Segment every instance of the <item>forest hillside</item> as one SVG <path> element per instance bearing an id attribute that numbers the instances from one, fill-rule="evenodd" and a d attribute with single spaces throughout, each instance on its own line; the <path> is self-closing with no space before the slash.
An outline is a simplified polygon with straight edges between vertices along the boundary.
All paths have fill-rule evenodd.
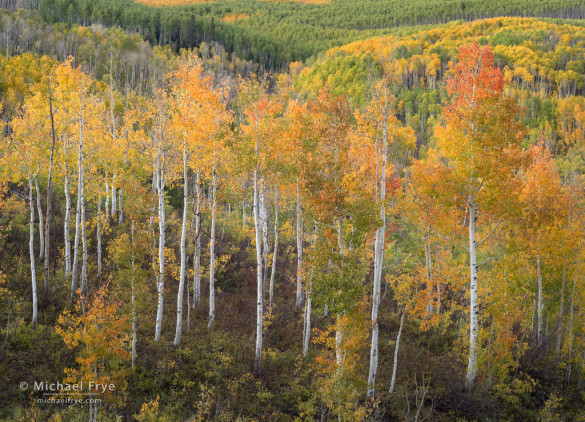
<path id="1" fill-rule="evenodd" d="M 355 13 L 358 2 L 214 2 L 172 6 L 139 4 L 122 1 L 43 0 L 4 5 L 0 13 L 0 97 L 3 139 L 0 145 L 0 382 L 0 421 L 39 421 L 584 421 L 585 403 L 585 30 L 581 4 L 474 1 L 413 3 L 412 11 L 396 2 L 367 2 Z M 236 48 L 227 34 L 231 31 L 245 41 Z M 303 22 L 323 29 L 323 36 L 305 29 Z M 538 16 L 488 17 L 501 14 Z"/>
<path id="2" fill-rule="evenodd" d="M 415 30 L 414 26 L 444 24 L 454 20 L 473 20 L 499 16 L 534 17 L 560 20 L 569 19 L 580 25 L 585 17 L 585 8 L 580 0 L 513 0 L 501 1 L 473 0 L 328 0 L 283 1 L 261 0 L 219 0 L 215 1 L 167 0 L 19 0 L 23 6 L 40 12 L 47 22 L 85 25 L 100 24 L 111 26 L 115 25 L 142 35 L 153 44 L 170 44 L 176 52 L 181 48 L 192 48 L 203 42 L 217 41 L 240 58 L 257 62 L 270 70 L 283 71 L 291 61 L 303 61 L 329 49 L 349 42 L 386 34 L 405 34 Z"/>

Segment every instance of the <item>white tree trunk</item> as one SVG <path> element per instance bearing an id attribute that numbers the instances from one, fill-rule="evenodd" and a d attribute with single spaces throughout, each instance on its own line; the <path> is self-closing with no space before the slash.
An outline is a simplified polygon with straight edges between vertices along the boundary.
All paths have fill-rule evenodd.
<path id="1" fill-rule="evenodd" d="M 390 387 L 389 389 L 389 393 L 392 394 L 394 389 L 397 371 L 398 355 L 400 340 L 403 327 L 404 319 L 407 311 L 406 307 L 402 314 L 400 322 L 399 330 L 397 336 L 395 347 L 394 356 L 393 369 Z"/>
<path id="2" fill-rule="evenodd" d="M 476 374 L 478 346 L 478 336 L 479 332 L 478 319 L 478 309 L 477 296 L 478 284 L 476 257 L 475 227 L 476 209 L 473 193 L 469 198 L 469 244 L 470 266 L 470 341 L 468 364 L 466 381 L 468 390 L 472 390 L 474 381 Z"/>
<path id="3" fill-rule="evenodd" d="M 183 211 L 181 232 L 180 251 L 181 255 L 179 285 L 177 296 L 177 313 L 176 330 L 174 342 L 174 346 L 179 346 L 181 338 L 183 301 L 185 279 L 186 267 L 186 243 L 188 211 L 189 202 L 188 201 L 188 180 L 187 157 L 187 153 L 186 140 L 184 141 L 183 156 L 183 167 L 184 189 Z"/>
<path id="4" fill-rule="evenodd" d="M 268 224 L 269 216 L 267 204 L 267 189 L 264 183 L 263 179 L 261 189 L 259 192 L 259 204 L 260 220 L 263 246 L 262 247 L 263 270 L 262 291 L 264 292 L 266 289 L 266 285 L 268 272 L 269 250 L 270 250 L 268 232 Z"/>
<path id="5" fill-rule="evenodd" d="M 538 293 L 537 316 L 537 343 L 539 347 L 542 343 L 543 337 L 543 310 L 544 306 L 543 301 L 542 271 L 541 264 L 541 259 L 539 254 L 537 257 L 537 283 Z"/>
<path id="6" fill-rule="evenodd" d="M 101 191 L 98 195 L 97 221 L 96 227 L 97 247 L 97 267 L 98 275 L 102 274 L 102 237 L 101 208 L 102 198 Z"/>
<path id="7" fill-rule="evenodd" d="M 337 314 L 336 319 L 336 324 L 335 343 L 336 365 L 336 371 L 339 373 L 341 370 L 344 360 L 344 355 L 341 347 L 343 339 L 343 329 L 342 325 L 341 316 Z"/>
<path id="8" fill-rule="evenodd" d="M 297 272 L 296 295 L 296 299 L 295 304 L 296 308 L 300 308 L 302 306 L 303 296 L 302 274 L 303 262 L 303 236 L 302 211 L 300 194 L 299 183 L 297 178 L 297 202 L 296 219 L 297 217 L 296 226 L 297 254 Z"/>
<path id="9" fill-rule="evenodd" d="M 107 181 L 107 177 L 106 175 L 105 189 L 106 193 L 105 194 L 105 213 L 106 219 L 108 219 L 110 215 L 110 206 L 109 208 L 110 194 L 109 185 Z"/>
<path id="10" fill-rule="evenodd" d="M 343 325 L 341 321 L 341 315 L 337 315 L 336 318 L 336 361 L 337 371 L 341 371 L 345 358 L 344 354 L 342 351 L 342 344 L 344 333 Z M 337 221 L 338 243 L 339 252 L 342 258 L 345 256 L 343 242 L 343 229 L 342 218 L 338 216 Z M 329 264 L 331 267 L 331 260 Z M 342 265 L 343 268 L 343 262 Z"/>
<path id="11" fill-rule="evenodd" d="M 135 368 L 136 348 L 137 341 L 136 318 L 135 290 L 135 262 L 134 229 L 134 221 L 132 221 L 131 228 L 131 238 L 132 248 L 131 269 L 132 273 L 131 280 L 131 294 L 132 316 L 132 356 L 131 360 L 132 368 Z"/>
<path id="12" fill-rule="evenodd" d="M 40 246 L 39 253 L 39 259 L 42 261 L 44 257 L 44 247 L 45 247 L 43 215 L 41 203 L 41 195 L 38 183 L 37 174 L 34 175 L 34 180 L 36 192 L 37 207 L 39 218 L 39 242 Z"/>
<path id="13" fill-rule="evenodd" d="M 574 318 L 574 298 L 576 286 L 576 282 L 578 277 L 579 258 L 580 250 L 578 251 L 575 267 L 574 280 L 571 293 L 570 310 L 570 315 L 568 331 L 569 335 L 569 346 L 568 353 L 569 357 L 572 354 L 573 350 L 574 332 L 573 334 Z M 566 372 L 566 382 L 569 383 L 571 378 L 572 365 L 572 361 L 569 361 L 567 365 Z"/>
<path id="14" fill-rule="evenodd" d="M 164 197 L 165 179 L 164 170 L 159 167 L 158 183 L 158 187 L 157 191 L 158 195 L 159 230 L 159 243 L 158 251 L 159 267 L 157 279 L 158 306 L 157 311 L 155 333 L 155 342 L 159 342 L 161 334 L 164 303 L 164 278 L 165 264 L 164 259 L 166 215 L 165 214 L 165 201 Z"/>
<path id="15" fill-rule="evenodd" d="M 561 345 L 562 341 L 563 323 L 564 305 L 564 295 L 566 280 L 566 255 L 565 257 L 563 267 L 562 284 L 560 302 L 559 309 L 558 326 L 558 330 L 556 346 L 556 356 L 558 357 L 560 354 Z"/>
<path id="16" fill-rule="evenodd" d="M 122 208 L 123 201 L 122 203 L 123 193 L 122 188 L 120 188 L 118 192 L 119 200 L 118 209 L 119 213 L 119 217 L 118 221 L 120 225 L 121 224 L 123 223 L 123 206 Z"/>
<path id="17" fill-rule="evenodd" d="M 387 155 L 387 119 L 384 117 L 382 139 L 382 165 L 379 183 L 380 216 L 382 224 L 376 231 L 374 253 L 374 274 L 372 298 L 372 309 L 371 316 L 372 332 L 368 380 L 367 397 L 373 397 L 375 390 L 375 383 L 378 365 L 378 339 L 379 335 L 378 316 L 378 311 L 380 300 L 382 270 L 384 258 L 384 253 L 386 222 L 385 204 Z"/>
<path id="18" fill-rule="evenodd" d="M 79 259 L 79 250 L 80 228 L 81 206 L 81 197 L 83 178 L 82 174 L 83 170 L 82 163 L 82 142 L 80 137 L 80 140 L 78 158 L 78 179 L 77 200 L 75 224 L 74 252 L 72 269 L 71 296 L 73 297 L 77 288 L 77 283 Z"/>
<path id="19" fill-rule="evenodd" d="M 305 291 L 306 297 L 304 313 L 303 330 L 303 356 L 307 358 L 310 340 L 311 328 L 312 302 L 312 284 L 313 272 L 311 269 L 311 274 L 306 283 Z M 317 236 L 317 226 L 315 223 L 311 240 L 311 247 L 314 248 L 316 242 Z"/>
<path id="20" fill-rule="evenodd" d="M 36 268 L 35 264 L 34 241 L 34 214 L 35 216 L 33 190 L 32 179 L 29 171 L 28 175 L 29 183 L 29 200 L 30 212 L 29 231 L 30 229 L 29 238 L 29 244 L 30 266 L 31 271 L 32 293 L 32 307 L 33 305 L 32 314 L 32 323 L 35 324 L 37 323 L 37 312 L 38 308 L 37 303 L 37 291 Z"/>
<path id="21" fill-rule="evenodd" d="M 209 308 L 208 329 L 212 330 L 215 318 L 215 288 L 214 284 L 215 280 L 215 240 L 216 218 L 216 187 L 217 183 L 216 168 L 215 162 L 214 164 L 212 186 L 211 222 L 210 245 L 210 262 L 209 285 Z"/>
<path id="22" fill-rule="evenodd" d="M 80 201 L 81 215 L 80 219 L 82 244 L 82 257 L 81 280 L 81 290 L 82 294 L 85 294 L 87 290 L 87 272 L 88 250 L 87 246 L 86 225 L 85 200 L 84 192 L 85 180 L 84 175 L 83 160 L 82 162 L 81 181 Z"/>
<path id="23" fill-rule="evenodd" d="M 65 257 L 65 276 L 67 277 L 71 275 L 71 268 L 72 264 L 71 259 L 71 251 L 70 228 L 71 202 L 70 184 L 69 177 L 69 170 L 66 162 L 65 167 L 65 176 L 64 187 L 66 203 L 65 209 L 64 228 Z"/>
<path id="24" fill-rule="evenodd" d="M 437 306 L 436 313 L 437 315 L 440 314 L 441 310 L 441 305 L 442 307 L 441 300 L 441 291 L 440 278 L 437 278 L 436 284 L 437 302 Z M 436 244 L 435 246 L 435 253 L 436 257 L 438 255 L 436 249 Z M 430 247 L 429 245 L 429 249 L 430 251 Z M 432 266 L 431 269 L 432 271 Z"/>
<path id="25" fill-rule="evenodd" d="M 425 252 L 425 262 L 426 274 L 428 282 L 429 289 L 432 291 L 434 283 L 433 276 L 432 249 L 432 248 L 429 230 L 427 229 L 425 236 L 424 244 Z M 428 298 L 429 301 L 427 307 L 427 317 L 430 317 L 432 313 L 436 312 L 438 315 L 440 306 L 440 288 L 437 282 L 436 290 L 437 294 L 437 307 L 436 311 L 434 310 L 433 297 L 431 294 Z"/>
<path id="26" fill-rule="evenodd" d="M 303 356 L 306 358 L 308 355 L 309 346 L 310 342 L 311 324 L 312 304 L 312 297 L 311 287 L 309 286 L 305 289 L 306 291 L 305 316 L 304 321 L 305 325 L 304 326 L 303 351 Z"/>
<path id="27" fill-rule="evenodd" d="M 111 191 L 112 200 L 111 205 L 111 211 L 112 217 L 114 217 L 115 218 L 117 210 L 117 206 L 116 202 L 117 198 L 115 184 L 115 180 L 116 176 L 115 174 L 112 178 Z"/>
<path id="28" fill-rule="evenodd" d="M 200 304 L 201 288 L 200 289 L 201 281 L 201 270 L 200 266 L 201 244 L 201 193 L 200 174 L 197 170 L 196 182 L 195 186 L 196 194 L 195 227 L 196 232 L 195 237 L 195 249 L 193 262 L 194 268 L 194 281 L 193 279 L 194 288 L 193 309 L 198 308 Z"/>
<path id="29" fill-rule="evenodd" d="M 56 140 L 53 107 L 53 94 L 51 89 L 49 87 L 49 115 L 51 123 L 51 136 L 52 142 L 49 157 L 49 166 L 47 182 L 46 209 L 46 214 L 44 232 L 45 236 L 44 247 L 45 256 L 44 257 L 44 294 L 47 298 L 49 291 L 49 276 L 50 254 L 50 242 L 52 206 L 52 192 L 53 176 L 54 154 L 56 146 Z M 52 293 L 55 294 L 55 283 L 53 279 L 53 286 Z"/>
<path id="30" fill-rule="evenodd" d="M 260 369 L 262 349 L 263 311 L 263 259 L 261 237 L 262 225 L 259 214 L 261 213 L 260 207 L 259 190 L 264 188 L 263 186 L 259 186 L 258 175 L 258 168 L 256 168 L 254 174 L 254 208 L 253 212 L 254 216 L 255 233 L 257 268 L 257 311 L 256 334 L 256 344 L 254 369 L 255 373 L 259 373 Z"/>
<path id="31" fill-rule="evenodd" d="M 277 259 L 278 241 L 278 233 L 279 235 L 278 226 L 278 181 L 275 187 L 275 208 L 274 239 L 274 245 L 273 256 L 270 281 L 269 288 L 269 308 L 272 309 L 273 300 L 274 292 L 274 285 L 276 266 Z"/>
<path id="32" fill-rule="evenodd" d="M 79 197 L 80 219 L 82 247 L 82 258 L 81 281 L 81 293 L 86 294 L 87 270 L 87 246 L 86 229 L 85 225 L 86 221 L 85 212 L 85 200 L 84 191 L 85 185 L 84 168 L 83 145 L 83 138 L 84 120 L 82 116 L 79 122 L 79 160 L 78 164 L 79 178 Z"/>

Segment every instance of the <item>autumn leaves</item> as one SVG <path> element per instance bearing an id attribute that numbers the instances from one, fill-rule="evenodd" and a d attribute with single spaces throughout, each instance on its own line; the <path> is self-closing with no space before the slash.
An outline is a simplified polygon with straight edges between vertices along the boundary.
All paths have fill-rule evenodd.
<path id="1" fill-rule="evenodd" d="M 34 88 L 22 114 L 11 121 L 11 142 L 2 158 L 14 169 L 13 182 L 26 181 L 33 299 L 36 304 L 36 213 L 64 227 L 51 256 L 73 295 L 96 296 L 84 318 L 64 313 L 60 324 L 79 331 L 93 323 L 86 318 L 110 319 L 132 335 L 111 335 L 112 346 L 103 359 L 136 359 L 138 324 L 154 328 L 155 343 L 165 338 L 169 291 L 177 292 L 174 347 L 180 347 L 193 310 L 208 304 L 207 328 L 216 330 L 216 288 L 222 257 L 216 245 L 231 218 L 238 223 L 227 228 L 250 240 L 250 262 L 239 263 L 253 268 L 255 292 L 254 333 L 254 371 L 262 373 L 267 315 L 286 300 L 304 327 L 299 354 L 317 361 L 326 380 L 322 393 L 328 407 L 350 419 L 366 410 L 349 404 L 364 396 L 375 397 L 383 390 L 396 391 L 400 382 L 400 342 L 405 322 L 415 318 L 422 328 L 459 326 L 459 349 L 464 342 L 468 390 L 481 379 L 499 378 L 518 361 L 533 309 L 535 341 L 540 347 L 547 337 L 546 314 L 556 307 L 550 281 L 554 263 L 563 261 L 566 271 L 579 256 L 579 212 L 580 190 L 561 181 L 552 155 L 542 143 L 523 150 L 520 145 L 526 134 L 515 100 L 505 94 L 506 81 L 490 49 L 476 43 L 463 47 L 446 83 L 451 100 L 445 107 L 430 148 L 415 161 L 416 134 L 396 117 L 401 105 L 394 96 L 396 83 L 388 74 L 372 85 L 370 99 L 362 109 L 353 111 L 347 99 L 323 89 L 309 99 L 300 97 L 282 78 L 278 88 L 252 79 L 233 81 L 233 87 L 207 74 L 196 59 L 186 58 L 173 73 L 152 76 L 150 97 L 120 93 L 87 77 L 68 63 L 58 66 L 47 85 Z M 579 282 L 563 279 L 558 325 L 571 324 L 559 338 L 558 352 L 579 346 L 575 332 Z M 48 180 L 52 168 L 58 217 L 39 213 L 39 183 Z M 104 274 L 111 274 L 127 306 L 113 306 L 102 289 Z M 387 336 L 395 337 L 392 378 L 379 369 Z M 388 312 L 379 305 L 390 296 L 397 331 L 388 334 Z M 138 311 L 139 296 L 157 288 L 147 311 Z M 289 279 L 291 295 L 285 298 L 276 283 Z M 75 214 L 75 238 L 70 237 L 71 213 Z M 74 345 L 73 334 L 62 331 L 63 339 Z M 242 228 L 232 213 L 237 209 L 242 212 Z M 202 286 L 208 287 L 209 299 L 201 298 Z M 252 203 L 253 229 L 246 214 Z M 110 217 L 110 203 L 119 213 Z M 317 320 L 316 309 L 326 315 Z M 83 360 L 96 357 L 88 351 Z M 283 254 L 283 243 L 292 254 Z M 132 353 L 121 353 L 131 345 Z"/>

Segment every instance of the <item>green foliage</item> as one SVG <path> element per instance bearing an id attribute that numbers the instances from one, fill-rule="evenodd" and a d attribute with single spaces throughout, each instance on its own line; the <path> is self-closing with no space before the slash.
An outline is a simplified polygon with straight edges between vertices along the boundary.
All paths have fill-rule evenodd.
<path id="1" fill-rule="evenodd" d="M 476 0 L 443 0 L 402 2 L 378 0 L 337 0 L 320 4 L 301 3 L 290 1 L 234 1 L 226 0 L 169 7 L 151 7 L 128 0 L 101 0 L 97 2 L 86 0 L 44 0 L 41 7 L 41 13 L 49 22 L 96 23 L 139 29 L 153 44 L 172 44 L 175 49 L 195 46 L 202 42 L 219 41 L 230 51 L 234 51 L 240 57 L 262 63 L 266 68 L 278 70 L 285 68 L 288 62 L 306 59 L 330 48 L 352 41 L 395 32 L 393 28 L 414 25 L 438 24 L 457 19 L 473 20 L 490 16 L 528 16 L 582 18 L 583 9 L 580 0 L 565 0 L 560 3 L 551 1 L 525 0 L 516 2 Z M 222 21 L 223 16 L 244 15 L 249 18 Z"/>

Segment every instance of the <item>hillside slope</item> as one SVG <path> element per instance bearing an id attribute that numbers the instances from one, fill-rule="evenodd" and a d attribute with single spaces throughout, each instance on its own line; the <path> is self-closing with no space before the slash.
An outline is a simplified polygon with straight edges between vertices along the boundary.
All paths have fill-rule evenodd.
<path id="1" fill-rule="evenodd" d="M 575 103 L 581 102 L 585 93 L 585 29 L 579 26 L 547 22 L 534 18 L 495 18 L 467 23 L 451 23 L 443 27 L 420 31 L 408 36 L 385 36 L 356 42 L 330 50 L 301 72 L 296 81 L 297 89 L 315 91 L 327 85 L 336 93 L 348 95 L 358 107 L 368 98 L 368 80 L 383 69 L 393 77 L 402 102 L 402 120 L 418 131 L 419 144 L 424 144 L 431 137 L 433 128 L 447 97 L 442 81 L 455 58 L 459 47 L 476 40 L 481 44 L 490 44 L 493 48 L 496 65 L 502 69 L 509 84 L 507 89 L 523 107 L 525 120 L 534 133 L 541 134 L 547 143 L 557 150 L 566 149 L 578 126 L 572 113 Z M 557 123 L 561 120 L 565 123 L 561 126 Z"/>
<path id="2" fill-rule="evenodd" d="M 395 32 L 393 28 L 417 25 L 441 24 L 456 19 L 471 20 L 493 16 L 531 16 L 570 19 L 584 19 L 585 9 L 579 0 L 569 0 L 544 2 L 539 0 L 492 1 L 480 0 L 387 1 L 379 0 L 335 0 L 329 3 L 317 4 L 293 2 L 269 2 L 250 0 L 237 1 L 227 0 L 169 7 L 152 7 L 129 0 L 44 0 L 39 8 L 48 21 L 84 24 L 101 23 L 108 25 L 118 25 L 128 30 L 139 31 L 155 43 L 170 44 L 176 47 L 192 47 L 202 41 L 217 40 L 243 58 L 257 61 L 270 69 L 278 70 L 291 61 L 303 60 L 327 49 L 352 41 Z M 162 1 L 152 3 L 157 5 L 166 3 Z"/>

